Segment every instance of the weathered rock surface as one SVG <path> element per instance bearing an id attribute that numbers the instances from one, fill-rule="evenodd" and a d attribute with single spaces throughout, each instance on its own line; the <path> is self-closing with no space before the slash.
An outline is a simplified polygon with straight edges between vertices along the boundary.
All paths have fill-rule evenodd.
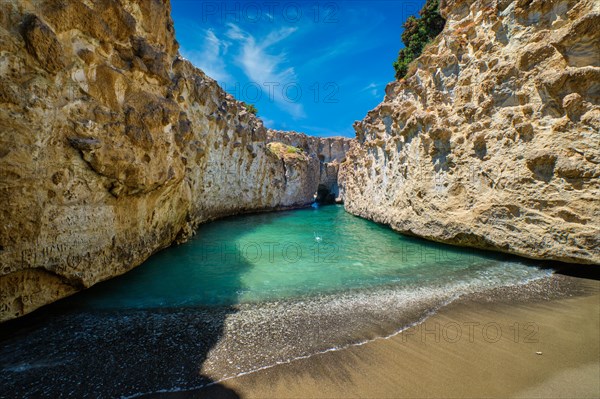
<path id="1" fill-rule="evenodd" d="M 227 215 L 305 205 L 313 201 L 313 194 L 300 189 L 316 164 L 308 158 L 283 160 L 266 148 L 266 128 L 212 80 L 179 56 L 168 1 L 153 0 L 25 1 L 0 2 L 0 321 L 14 318 L 77 291 L 132 269 L 158 250 L 189 237 L 198 224 Z"/>
<path id="2" fill-rule="evenodd" d="M 443 2 L 442 11 L 448 21 L 444 31 L 416 62 L 418 67 L 405 80 L 388 84 L 384 101 L 355 126 L 357 138 L 343 165 L 340 178 L 345 190 L 345 207 L 351 213 L 389 225 L 398 231 L 452 244 L 492 249 L 533 258 L 583 263 L 600 263 L 600 28 L 600 6 L 596 0 L 448 0 Z"/>
<path id="3" fill-rule="evenodd" d="M 343 192 L 341 192 L 338 183 L 339 165 L 345 161 L 346 153 L 350 148 L 351 142 L 355 140 L 343 137 L 332 137 L 324 138 L 309 136 L 303 133 L 283 131 L 268 129 L 267 134 L 267 141 L 272 142 L 279 142 L 302 149 L 305 153 L 313 155 L 317 157 L 320 163 L 316 180 L 317 183 L 312 192 L 318 194 L 317 200 L 324 203 L 339 202 L 343 202 Z"/>
<path id="4" fill-rule="evenodd" d="M 279 142 L 269 142 L 267 145 L 268 151 L 280 160 L 283 172 L 285 192 L 281 202 L 283 206 L 296 206 L 314 202 L 314 195 L 317 190 L 319 179 L 320 164 L 318 159 L 314 153 L 310 153 L 289 145 Z"/>

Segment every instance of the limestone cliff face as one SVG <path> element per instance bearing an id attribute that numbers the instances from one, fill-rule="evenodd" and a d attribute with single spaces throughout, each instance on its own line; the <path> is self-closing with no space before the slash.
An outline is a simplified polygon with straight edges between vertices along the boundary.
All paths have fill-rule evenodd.
<path id="1" fill-rule="evenodd" d="M 313 188 L 312 193 L 318 192 L 318 200 L 322 202 L 343 202 L 343 193 L 340 189 L 338 182 L 339 167 L 341 163 L 345 161 L 346 153 L 350 148 L 350 144 L 355 140 L 343 137 L 330 137 L 324 138 L 309 136 L 303 133 L 283 131 L 268 129 L 267 134 L 267 141 L 272 142 L 279 142 L 302 149 L 305 153 L 318 158 L 319 163 L 319 167 Z"/>
<path id="2" fill-rule="evenodd" d="M 284 174 L 283 173 L 285 192 L 281 201 L 284 206 L 296 206 L 314 202 L 314 195 L 317 189 L 319 176 L 319 161 L 314 153 L 305 152 L 280 142 L 269 142 L 267 147 L 271 154 L 280 159 Z"/>
<path id="3" fill-rule="evenodd" d="M 442 3 L 442 11 L 448 21 L 444 31 L 416 62 L 417 66 L 405 80 L 387 85 L 385 100 L 362 121 L 356 123 L 357 141 L 348 154 L 340 176 L 345 189 L 345 206 L 349 212 L 389 225 L 399 231 L 447 243 L 493 249 L 533 258 L 585 263 L 600 263 L 600 28 L 600 6 L 596 0 L 449 0 Z"/>
<path id="4" fill-rule="evenodd" d="M 266 128 L 257 119 L 201 71 L 179 56 L 168 2 L 155 0 L 26 1 L 0 2 L 0 321 L 22 315 L 40 306 L 127 271 L 143 262 L 153 253 L 177 240 L 185 240 L 199 223 L 227 215 L 310 204 L 314 196 L 297 188 L 315 165 L 307 158 L 284 160 L 266 148 Z"/>

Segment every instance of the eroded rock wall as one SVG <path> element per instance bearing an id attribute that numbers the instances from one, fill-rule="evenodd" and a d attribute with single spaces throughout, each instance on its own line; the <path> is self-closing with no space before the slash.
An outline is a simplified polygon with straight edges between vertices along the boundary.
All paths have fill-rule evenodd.
<path id="1" fill-rule="evenodd" d="M 321 137 L 309 136 L 303 133 L 288 131 L 281 131 L 268 129 L 267 134 L 267 140 L 270 142 L 281 142 L 301 149 L 307 154 L 317 157 L 320 163 L 316 180 L 318 182 L 313 191 L 319 194 L 318 200 L 324 202 L 343 202 L 343 191 L 341 191 L 338 182 L 338 177 L 340 164 L 345 161 L 346 153 L 350 148 L 350 143 L 355 140 L 343 137 Z"/>
<path id="2" fill-rule="evenodd" d="M 281 201 L 286 206 L 295 206 L 300 201 L 301 205 L 314 203 L 314 196 L 319 184 L 320 163 L 315 153 L 303 151 L 297 148 L 278 141 L 270 141 L 268 140 L 267 149 L 280 160 L 284 172 L 283 176 L 285 180 L 284 184 L 285 188 L 284 196 Z"/>
<path id="3" fill-rule="evenodd" d="M 345 207 L 351 213 L 389 225 L 398 231 L 452 244 L 492 249 L 533 258 L 585 263 L 600 263 L 600 28 L 600 4 L 593 0 L 448 0 L 442 3 L 442 12 L 448 21 L 443 32 L 423 53 L 406 79 L 388 85 L 384 101 L 355 126 L 357 141 L 349 152 L 340 177 L 345 189 Z"/>
<path id="4" fill-rule="evenodd" d="M 310 171 L 309 159 L 295 159 L 290 165 L 266 148 L 266 130 L 262 123 L 208 77 L 179 56 L 168 0 L 23 1 L 0 2 L 0 321 L 23 315 L 45 304 L 132 269 L 160 249 L 189 237 L 198 224 L 226 215 L 306 205 L 314 198 L 296 188 Z"/>

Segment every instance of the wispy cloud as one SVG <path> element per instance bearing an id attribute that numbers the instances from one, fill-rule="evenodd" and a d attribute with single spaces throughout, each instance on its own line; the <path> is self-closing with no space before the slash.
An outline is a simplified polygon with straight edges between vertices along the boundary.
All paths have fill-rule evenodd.
<path id="1" fill-rule="evenodd" d="M 195 50 L 189 51 L 182 47 L 181 51 L 182 55 L 189 60 L 196 66 L 203 70 L 207 75 L 219 82 L 224 82 L 228 81 L 232 78 L 227 71 L 226 66 L 226 56 L 231 42 L 224 40 L 218 38 L 212 29 L 206 29 L 204 36 L 204 45 L 201 51 Z"/>
<path id="2" fill-rule="evenodd" d="M 348 59 L 356 57 L 362 53 L 370 51 L 382 45 L 379 40 L 372 39 L 381 33 L 381 24 L 385 22 L 385 17 L 368 2 L 358 2 L 354 3 L 348 2 L 348 4 L 354 4 L 357 8 L 346 5 L 340 9 L 339 17 L 344 19 L 344 24 L 325 24 L 321 25 L 320 35 L 328 39 L 320 42 L 321 46 L 313 49 L 311 55 L 301 66 L 302 70 L 319 70 L 325 66 L 336 66 Z M 366 19 L 369 23 L 365 24 Z M 312 25 L 316 27 L 317 23 Z"/>
<path id="3" fill-rule="evenodd" d="M 379 97 L 379 85 L 373 82 L 361 89 L 360 92 L 368 92 L 374 97 Z"/>
<path id="4" fill-rule="evenodd" d="M 262 37 L 257 37 L 241 29 L 237 25 L 230 23 L 226 34 L 229 39 L 236 41 L 240 48 L 239 56 L 234 59 L 249 80 L 265 88 L 265 95 L 272 95 L 272 99 L 276 105 L 297 120 L 306 116 L 302 104 L 286 97 L 283 89 L 285 85 L 297 83 L 298 81 L 294 68 L 287 66 L 288 60 L 285 52 L 277 52 L 275 46 L 298 30 L 294 27 L 285 27 L 270 32 Z"/>
<path id="5" fill-rule="evenodd" d="M 350 38 L 342 41 L 336 41 L 334 44 L 326 46 L 315 52 L 316 54 L 307 60 L 308 61 L 301 66 L 305 69 L 316 69 L 320 68 L 325 64 L 334 62 L 337 58 L 346 56 L 368 50 L 370 48 L 359 38 Z"/>
<path id="6" fill-rule="evenodd" d="M 267 118 L 263 116 L 260 116 L 260 118 L 263 122 L 264 126 L 268 128 L 274 128 L 274 127 L 276 124 L 274 120 Z"/>

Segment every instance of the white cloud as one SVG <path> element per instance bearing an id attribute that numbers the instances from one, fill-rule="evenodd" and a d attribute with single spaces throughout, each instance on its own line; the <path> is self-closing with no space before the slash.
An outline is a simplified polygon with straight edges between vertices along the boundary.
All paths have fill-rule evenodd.
<path id="1" fill-rule="evenodd" d="M 262 38 L 258 38 L 249 33 L 242 30 L 234 24 L 230 23 L 226 34 L 228 38 L 237 42 L 240 46 L 239 55 L 235 60 L 249 80 L 263 88 L 263 95 L 269 97 L 272 93 L 272 99 L 276 105 L 296 119 L 304 118 L 306 115 L 302 104 L 285 96 L 283 88 L 287 85 L 299 82 L 293 67 L 286 67 L 287 59 L 285 52 L 277 53 L 273 47 L 292 35 L 298 28 L 292 27 L 282 28 L 271 32 Z M 295 92 L 291 88 L 290 93 Z"/>
<path id="2" fill-rule="evenodd" d="M 367 91 L 372 95 L 375 97 L 377 97 L 379 96 L 379 92 L 378 85 L 375 83 L 370 83 L 370 84 L 363 88 L 360 92 L 364 92 Z"/>
<path id="3" fill-rule="evenodd" d="M 260 118 L 263 122 L 264 126 L 268 128 L 274 128 L 275 125 L 275 121 L 271 119 L 267 118 L 263 117 L 265 116 L 260 116 Z"/>
<path id="4" fill-rule="evenodd" d="M 204 37 L 204 46 L 202 50 L 198 51 L 187 51 L 182 48 L 181 51 L 182 55 L 189 60 L 196 66 L 203 70 L 207 75 L 219 82 L 229 81 L 231 77 L 226 69 L 226 61 L 225 56 L 231 43 L 227 41 L 218 38 L 212 29 L 206 29 Z"/>

